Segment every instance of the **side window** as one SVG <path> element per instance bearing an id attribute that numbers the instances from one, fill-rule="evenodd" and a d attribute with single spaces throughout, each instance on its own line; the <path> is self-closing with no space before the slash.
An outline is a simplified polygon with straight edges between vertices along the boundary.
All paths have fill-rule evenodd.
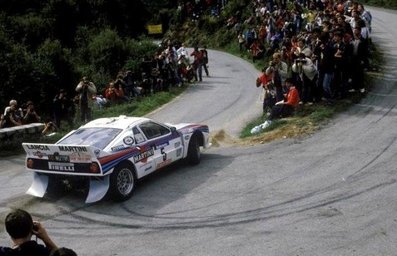
<path id="1" fill-rule="evenodd" d="M 139 144 L 145 141 L 145 139 L 141 132 L 139 131 L 137 127 L 134 127 L 133 129 L 134 137 L 136 144 Z"/>
<path id="2" fill-rule="evenodd" d="M 170 130 L 167 128 L 163 126 L 153 122 L 148 122 L 143 124 L 142 125 L 141 123 L 140 128 L 144 134 L 145 134 L 146 138 L 151 139 L 165 135 L 170 133 Z"/>

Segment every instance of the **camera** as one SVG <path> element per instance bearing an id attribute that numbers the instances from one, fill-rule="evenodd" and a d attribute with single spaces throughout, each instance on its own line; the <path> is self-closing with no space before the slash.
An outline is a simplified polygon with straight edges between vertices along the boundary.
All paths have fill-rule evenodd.
<path id="1" fill-rule="evenodd" d="M 304 64 L 308 61 L 304 58 L 297 58 L 299 59 L 295 59 L 296 64 L 297 63 L 301 63 Z"/>
<path id="2" fill-rule="evenodd" d="M 37 223 L 33 223 L 33 228 L 32 226 L 33 231 L 36 231 L 37 232 L 39 228 Z"/>

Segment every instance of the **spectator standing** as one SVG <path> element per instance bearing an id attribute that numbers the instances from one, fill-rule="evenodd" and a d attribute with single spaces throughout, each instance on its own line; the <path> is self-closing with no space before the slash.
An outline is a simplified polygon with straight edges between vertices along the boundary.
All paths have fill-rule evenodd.
<path id="1" fill-rule="evenodd" d="M 204 46 L 203 49 L 200 50 L 202 54 L 202 65 L 206 74 L 207 78 L 209 76 L 208 65 L 207 67 L 209 59 L 208 58 L 208 52 L 206 46 Z"/>
<path id="2" fill-rule="evenodd" d="M 176 52 L 177 52 L 178 61 L 183 55 L 186 58 L 188 58 L 188 52 L 186 48 L 185 49 L 185 45 L 183 42 L 179 48 L 178 48 Z"/>
<path id="3" fill-rule="evenodd" d="M 11 212 L 6 216 L 5 223 L 5 227 L 7 232 L 11 238 L 13 243 L 12 247 L 0 247 L 0 256 L 17 255 L 23 256 L 34 255 L 46 256 L 50 255 L 51 251 L 56 250 L 57 248 L 56 244 L 52 241 L 47 232 L 41 223 L 33 220 L 31 215 L 27 212 L 20 209 L 18 209 Z M 44 242 L 45 246 L 39 244 L 35 241 L 31 239 L 33 235 L 40 239 Z"/>
<path id="4" fill-rule="evenodd" d="M 362 37 L 361 32 L 361 27 L 357 26 L 353 31 L 354 36 L 352 42 L 353 46 L 352 61 L 352 90 L 350 90 L 350 92 L 354 92 L 356 90 L 360 90 L 361 94 L 365 92 L 364 85 L 364 62 L 366 47 L 364 40 Z"/>
<path id="5" fill-rule="evenodd" d="M 302 102 L 312 104 L 313 102 L 313 91 L 315 90 L 315 86 L 317 78 L 317 70 L 311 59 L 307 56 L 305 54 L 301 53 L 298 58 L 294 60 L 294 64 L 292 66 L 292 71 L 297 74 L 297 79 L 301 83 L 302 87 L 302 92 L 301 94 Z"/>
<path id="6" fill-rule="evenodd" d="M 136 76 L 135 72 L 128 70 L 125 75 L 123 79 L 124 79 L 124 83 L 126 84 L 126 88 L 125 93 L 127 97 L 136 97 L 140 96 L 140 93 L 137 87 L 136 80 Z"/>
<path id="7" fill-rule="evenodd" d="M 245 38 L 242 32 L 239 32 L 238 36 L 237 37 L 239 46 L 239 50 L 241 54 L 243 53 L 245 46 L 245 42 L 246 44 Z"/>
<path id="8" fill-rule="evenodd" d="M 64 89 L 60 89 L 59 93 L 54 97 L 53 102 L 53 111 L 54 121 L 58 129 L 61 128 L 61 120 L 63 119 L 67 120 L 69 126 L 72 126 L 75 112 L 74 104 L 70 98 L 68 97 L 67 93 Z"/>
<path id="9" fill-rule="evenodd" d="M 95 85 L 93 82 L 89 81 L 87 77 L 83 77 L 82 79 L 76 87 L 76 92 L 80 93 L 79 94 L 80 121 L 84 123 L 92 119 L 92 105 L 93 104 L 92 97 L 96 95 L 97 90 Z"/>
<path id="10" fill-rule="evenodd" d="M 258 87 L 262 86 L 262 87 L 264 91 L 263 108 L 263 112 L 266 113 L 270 113 L 270 109 L 272 108 L 276 101 L 276 92 L 273 86 L 273 81 L 274 69 L 271 67 L 266 68 L 268 69 L 263 69 L 261 74 L 260 75 L 256 80 L 256 86 Z"/>
<path id="11" fill-rule="evenodd" d="M 278 72 L 281 78 L 281 82 L 284 83 L 286 78 L 288 77 L 288 67 L 287 63 L 282 60 L 282 56 L 280 52 L 277 52 L 273 54 L 272 59 L 271 66 L 273 66 Z"/>
<path id="12" fill-rule="evenodd" d="M 193 63 L 193 67 L 196 81 L 202 81 L 202 70 L 203 60 L 203 56 L 201 51 L 199 51 L 198 47 L 194 47 L 194 51 L 190 55 L 194 57 Z"/>

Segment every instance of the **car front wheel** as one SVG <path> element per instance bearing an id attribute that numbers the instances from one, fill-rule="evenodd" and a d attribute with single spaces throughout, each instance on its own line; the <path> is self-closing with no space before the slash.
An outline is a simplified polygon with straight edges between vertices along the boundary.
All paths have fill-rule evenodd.
<path id="1" fill-rule="evenodd" d="M 199 136 L 195 135 L 190 139 L 190 141 L 188 146 L 187 161 L 188 163 L 192 165 L 196 165 L 200 163 L 201 157 L 199 140 Z"/>
<path id="2" fill-rule="evenodd" d="M 115 171 L 111 174 L 110 181 L 110 190 L 112 199 L 116 201 L 123 201 L 129 199 L 132 195 L 133 191 L 135 188 L 136 179 L 134 169 L 131 165 L 127 164 L 123 164 L 115 168 Z"/>

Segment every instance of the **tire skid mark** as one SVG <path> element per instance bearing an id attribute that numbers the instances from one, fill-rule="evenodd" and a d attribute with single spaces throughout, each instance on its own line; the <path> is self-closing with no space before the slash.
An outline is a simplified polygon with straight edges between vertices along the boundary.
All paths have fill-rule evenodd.
<path id="1" fill-rule="evenodd" d="M 370 165 L 373 163 L 381 156 L 393 145 L 397 138 L 397 137 L 394 137 L 390 143 L 382 150 L 369 161 L 368 163 L 363 166 L 358 170 L 352 174 L 346 177 L 346 180 L 350 179 L 355 176 L 359 173 L 363 171 L 365 169 Z"/>
<path id="2" fill-rule="evenodd" d="M 275 207 L 274 206 L 264 207 L 242 212 L 235 214 L 217 215 L 212 218 L 208 218 L 205 220 L 195 220 L 184 222 L 178 222 L 167 224 L 154 224 L 150 225 L 147 223 L 139 224 L 117 223 L 109 221 L 94 220 L 94 219 L 76 214 L 72 212 L 70 214 L 73 218 L 93 224 L 95 224 L 112 227 L 112 228 L 129 229 L 161 231 L 164 230 L 181 230 L 192 229 L 213 228 L 237 225 L 261 221 L 266 221 L 272 219 L 284 217 L 290 215 L 304 212 L 330 205 L 341 201 L 350 199 L 381 188 L 395 184 L 397 180 L 393 179 L 389 181 L 377 184 L 368 188 L 349 194 L 326 199 L 313 203 L 309 203 L 297 209 L 270 209 Z M 294 201 L 295 200 L 290 200 L 287 202 Z M 132 219 L 135 216 L 131 216 Z"/>
<path id="3" fill-rule="evenodd" d="M 378 119 L 373 122 L 377 123 L 385 117 L 394 109 L 397 104 L 395 104 L 387 111 Z"/>

